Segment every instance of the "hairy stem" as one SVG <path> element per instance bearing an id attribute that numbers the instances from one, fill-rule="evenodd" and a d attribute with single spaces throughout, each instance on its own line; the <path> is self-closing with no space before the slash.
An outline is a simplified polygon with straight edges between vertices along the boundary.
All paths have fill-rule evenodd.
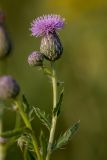
<path id="1" fill-rule="evenodd" d="M 22 118 L 27 128 L 29 128 L 32 132 L 31 136 L 33 145 L 34 147 L 34 149 L 36 153 L 38 160 L 42 160 L 41 154 L 40 153 L 39 148 L 36 137 L 35 136 L 30 122 L 26 114 L 23 109 L 23 107 L 20 102 L 17 101 L 16 104 L 18 108 Z"/>
<path id="2" fill-rule="evenodd" d="M 52 144 L 53 146 L 55 132 L 57 120 L 57 115 L 54 115 L 53 113 L 52 120 L 52 121 L 50 133 L 48 145 L 47 152 L 46 160 L 50 160 L 50 158 L 52 151 Z M 54 66 L 54 61 L 52 64 L 52 81 L 53 95 L 53 110 L 54 110 L 57 104 L 57 83 L 56 72 Z"/>

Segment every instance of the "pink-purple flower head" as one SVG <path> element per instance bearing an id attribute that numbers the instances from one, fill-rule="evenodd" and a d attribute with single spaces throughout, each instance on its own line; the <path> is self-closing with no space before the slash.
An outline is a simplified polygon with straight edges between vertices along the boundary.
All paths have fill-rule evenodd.
<path id="1" fill-rule="evenodd" d="M 30 29 L 32 33 L 32 36 L 36 36 L 37 37 L 47 35 L 49 33 L 53 33 L 58 30 L 63 28 L 65 19 L 63 18 L 59 15 L 53 14 L 49 14 L 51 15 L 46 15 L 36 18 L 38 19 L 33 20 L 32 24 L 31 22 L 31 27 Z"/>

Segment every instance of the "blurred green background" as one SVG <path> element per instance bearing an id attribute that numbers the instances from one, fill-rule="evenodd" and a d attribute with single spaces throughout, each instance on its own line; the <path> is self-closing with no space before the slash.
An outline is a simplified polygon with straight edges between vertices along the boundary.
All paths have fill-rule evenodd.
<path id="1" fill-rule="evenodd" d="M 13 43 L 13 52 L 7 60 L 7 73 L 14 76 L 20 84 L 22 93 L 24 93 L 28 99 L 31 105 L 38 106 L 47 111 L 50 111 L 52 102 L 51 93 L 51 86 L 47 77 L 45 76 L 35 68 L 29 67 L 27 63 L 27 56 L 34 50 L 39 50 L 40 40 L 30 36 L 29 26 L 33 19 L 44 14 L 54 13 L 59 14 L 66 18 L 66 24 L 64 29 L 59 33 L 64 47 L 64 52 L 62 58 L 57 63 L 57 67 L 59 79 L 63 80 L 65 89 L 64 99 L 61 118 L 60 117 L 56 135 L 57 136 L 64 131 L 75 122 L 79 120 L 81 121 L 79 132 L 75 135 L 70 143 L 63 149 L 54 153 L 52 159 L 71 160 L 107 160 L 107 1 L 105 0 L 60 0 L 0 0 L 0 7 L 6 11 L 7 15 L 7 27 Z M 13 147 L 8 151 L 7 160 L 15 159 L 16 160 L 22 159 L 21 152 Z M 14 122 L 14 114 L 9 112 L 5 117 L 5 129 L 12 129 Z M 35 121 L 34 126 L 39 134 L 40 125 L 38 120 Z"/>

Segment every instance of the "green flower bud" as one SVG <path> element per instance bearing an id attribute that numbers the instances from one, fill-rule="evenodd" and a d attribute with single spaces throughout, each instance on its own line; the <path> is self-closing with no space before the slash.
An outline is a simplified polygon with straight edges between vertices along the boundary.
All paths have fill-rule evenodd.
<path id="1" fill-rule="evenodd" d="M 42 38 L 41 43 L 40 49 L 41 53 L 43 53 L 46 59 L 51 60 L 49 61 L 54 61 L 60 58 L 61 54 L 62 56 L 63 49 L 62 45 L 58 36 L 55 31 L 54 33 L 50 33 L 46 35 Z"/>

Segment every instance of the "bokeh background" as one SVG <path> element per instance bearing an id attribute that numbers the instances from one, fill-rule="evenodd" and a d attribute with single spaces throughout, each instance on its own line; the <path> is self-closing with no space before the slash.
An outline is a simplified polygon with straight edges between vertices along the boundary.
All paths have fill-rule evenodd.
<path id="1" fill-rule="evenodd" d="M 13 52 L 7 60 L 7 68 L 6 73 L 14 76 L 20 84 L 22 93 L 24 93 L 28 99 L 31 105 L 38 106 L 44 109 L 48 112 L 51 110 L 52 98 L 50 97 L 51 93 L 51 86 L 47 77 L 45 76 L 35 68 L 29 67 L 27 63 L 27 56 L 34 50 L 39 50 L 40 40 L 30 36 L 29 26 L 33 19 L 44 14 L 54 13 L 59 14 L 66 18 L 66 24 L 64 28 L 60 33 L 60 35 L 64 48 L 64 52 L 62 58 L 57 62 L 58 78 L 64 81 L 65 92 L 64 97 L 62 112 L 57 129 L 56 137 L 61 132 L 63 132 L 76 121 L 81 120 L 79 132 L 75 135 L 70 143 L 63 149 L 54 153 L 52 159 L 71 160 L 107 160 L 107 1 L 105 0 L 60 0 L 0 0 L 0 7 L 6 11 L 7 15 L 6 23 L 13 45 Z M 21 152 L 16 148 L 12 146 L 7 155 L 7 160 L 15 159 L 16 160 L 22 159 Z M 6 131 L 7 130 L 12 128 L 14 123 L 14 114 L 10 112 L 7 113 L 4 119 Z M 39 136 L 40 127 L 41 127 L 37 118 L 36 121 L 33 125 L 37 130 Z"/>

